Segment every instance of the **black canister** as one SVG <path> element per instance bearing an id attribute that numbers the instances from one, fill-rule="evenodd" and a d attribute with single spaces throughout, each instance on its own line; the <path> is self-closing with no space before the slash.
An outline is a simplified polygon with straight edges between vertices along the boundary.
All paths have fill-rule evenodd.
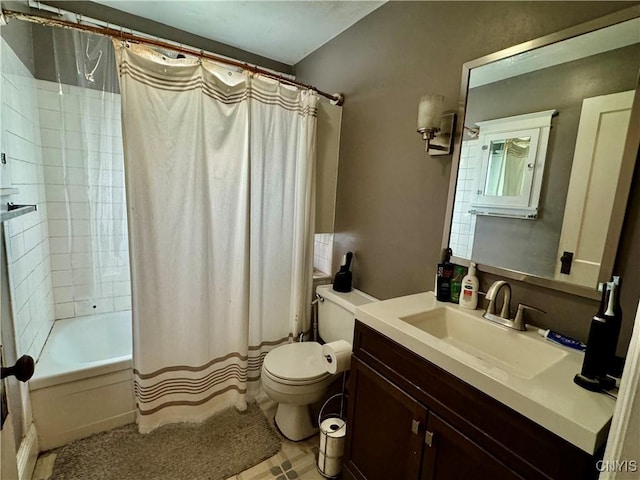
<path id="1" fill-rule="evenodd" d="M 615 291 L 616 283 L 610 282 L 602 285 L 602 295 L 599 309 L 591 322 L 585 355 L 581 372 L 574 377 L 574 382 L 580 386 L 592 391 L 599 391 L 610 388 L 614 385 L 615 381 L 607 376 L 615 354 L 615 348 L 619 331 L 619 321 L 614 312 L 614 307 L 616 295 Z"/>
<path id="2" fill-rule="evenodd" d="M 339 292 L 350 292 L 352 289 L 352 274 L 350 270 L 349 270 L 353 255 L 353 253 L 349 251 L 345 255 L 339 270 L 335 275 L 333 283 L 333 290 Z"/>

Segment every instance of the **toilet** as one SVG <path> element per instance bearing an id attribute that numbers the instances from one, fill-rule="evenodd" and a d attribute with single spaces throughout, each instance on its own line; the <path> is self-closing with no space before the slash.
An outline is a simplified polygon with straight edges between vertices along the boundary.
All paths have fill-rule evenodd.
<path id="1" fill-rule="evenodd" d="M 262 369 L 262 385 L 268 396 L 278 404 L 275 419 L 275 423 L 283 435 L 293 441 L 300 441 L 313 435 L 319 430 L 313 426 L 308 406 L 322 399 L 334 376 L 327 372 L 323 359 L 321 345 L 316 342 L 297 342 L 280 346 L 269 352 L 264 359 Z M 355 320 L 355 307 L 378 300 L 356 289 L 346 293 L 334 292 L 331 285 L 321 285 L 315 290 L 320 297 L 318 312 L 318 328 L 320 337 L 327 343 L 342 339 L 352 343 Z"/>

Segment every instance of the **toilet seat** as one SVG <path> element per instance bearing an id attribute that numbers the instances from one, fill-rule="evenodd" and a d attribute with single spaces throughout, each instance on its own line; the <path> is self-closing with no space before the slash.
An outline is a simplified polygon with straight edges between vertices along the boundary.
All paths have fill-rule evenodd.
<path id="1" fill-rule="evenodd" d="M 275 381 L 287 385 L 302 385 L 315 383 L 330 376 L 322 359 L 322 348 L 320 344 L 316 342 L 298 342 L 277 347 L 266 355 L 263 362 L 263 372 Z"/>

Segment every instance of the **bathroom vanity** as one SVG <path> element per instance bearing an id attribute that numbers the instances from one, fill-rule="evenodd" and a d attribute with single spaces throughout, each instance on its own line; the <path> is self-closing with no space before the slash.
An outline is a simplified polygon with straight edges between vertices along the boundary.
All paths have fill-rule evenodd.
<path id="1" fill-rule="evenodd" d="M 615 402 L 605 395 L 585 391 L 572 383 L 573 374 L 579 371 L 582 354 L 546 341 L 533 331 L 517 332 L 481 319 L 481 311 L 461 311 L 458 306 L 437 302 L 432 292 L 389 300 L 358 308 L 349 389 L 348 425 L 344 464 L 344 478 L 363 480 L 390 479 L 585 479 L 598 477 L 595 464 L 602 454 Z M 510 355 L 520 356 L 521 360 L 508 359 Z"/>

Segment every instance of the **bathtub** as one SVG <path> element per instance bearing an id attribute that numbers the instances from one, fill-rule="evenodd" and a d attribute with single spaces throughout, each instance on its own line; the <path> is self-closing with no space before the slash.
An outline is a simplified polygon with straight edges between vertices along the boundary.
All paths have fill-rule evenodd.
<path id="1" fill-rule="evenodd" d="M 56 321 L 36 365 L 34 375 L 29 383 L 34 422 L 38 431 L 39 449 L 43 451 L 58 447 L 77 439 L 135 421 L 135 406 L 131 355 L 132 341 L 131 311 L 123 311 Z"/>

